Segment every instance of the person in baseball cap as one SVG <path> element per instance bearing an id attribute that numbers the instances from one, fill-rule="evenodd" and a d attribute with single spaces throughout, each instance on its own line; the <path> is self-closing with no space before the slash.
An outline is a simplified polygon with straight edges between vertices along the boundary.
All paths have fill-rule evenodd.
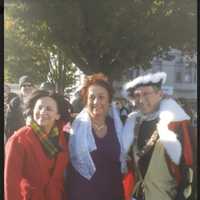
<path id="1" fill-rule="evenodd" d="M 19 79 L 19 82 L 20 92 L 22 96 L 22 97 L 26 97 L 30 95 L 31 94 L 32 94 L 34 87 L 33 81 L 32 81 L 31 77 L 30 77 L 26 75 L 23 75 L 25 76 L 21 76 Z"/>
<path id="2" fill-rule="evenodd" d="M 20 128 L 25 125 L 26 115 L 24 112 L 25 110 L 25 106 L 26 102 L 34 90 L 35 89 L 33 83 L 32 79 L 28 76 L 26 75 L 19 77 L 19 86 L 20 90 L 19 92 L 9 103 L 6 116 L 5 119 L 5 127 L 6 141 L 10 138 L 13 133 Z"/>
<path id="3" fill-rule="evenodd" d="M 24 75 L 20 77 L 19 80 L 19 87 L 21 88 L 24 84 L 29 83 L 32 85 L 33 85 L 32 80 L 29 76 L 25 75 Z"/>
<path id="4" fill-rule="evenodd" d="M 147 200 L 164 199 L 169 200 L 185 198 L 186 199 L 191 196 L 192 182 L 193 179 L 192 142 L 190 130 L 190 117 L 174 99 L 164 96 L 161 86 L 165 83 L 167 76 L 166 72 L 157 72 L 140 76 L 124 85 L 124 89 L 127 99 L 135 102 L 136 110 L 129 115 L 124 126 L 122 133 L 123 148 L 129 158 L 131 158 L 128 166 L 133 166 L 133 169 L 129 169 L 128 173 L 132 173 L 134 178 L 136 176 L 135 185 L 132 189 L 133 194 L 132 199 L 143 199 Z M 182 170 L 182 166 L 184 166 L 184 171 Z"/>

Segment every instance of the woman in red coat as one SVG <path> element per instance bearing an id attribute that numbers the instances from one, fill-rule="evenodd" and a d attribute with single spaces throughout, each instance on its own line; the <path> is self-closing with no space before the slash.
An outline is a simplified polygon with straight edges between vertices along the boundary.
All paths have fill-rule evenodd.
<path id="1" fill-rule="evenodd" d="M 63 107 L 63 99 L 59 95 L 40 90 L 36 90 L 32 95 L 27 105 L 27 113 L 30 117 L 26 125 L 14 133 L 6 143 L 5 150 L 4 186 L 5 200 L 63 200 L 64 175 L 64 171 L 68 163 L 68 149 L 63 129 L 65 119 L 66 122 L 66 113 Z"/>

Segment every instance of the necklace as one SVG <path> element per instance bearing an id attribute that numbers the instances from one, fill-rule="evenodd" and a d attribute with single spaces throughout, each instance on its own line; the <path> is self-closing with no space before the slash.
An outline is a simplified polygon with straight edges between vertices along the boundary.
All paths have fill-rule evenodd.
<path id="1" fill-rule="evenodd" d="M 106 126 L 105 124 L 98 126 L 97 124 L 93 123 L 93 127 L 98 131 L 102 129 Z"/>

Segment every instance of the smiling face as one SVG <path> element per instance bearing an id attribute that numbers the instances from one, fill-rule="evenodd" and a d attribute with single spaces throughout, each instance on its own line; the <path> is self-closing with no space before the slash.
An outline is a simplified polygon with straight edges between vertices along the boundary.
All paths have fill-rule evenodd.
<path id="1" fill-rule="evenodd" d="M 87 102 L 86 106 L 88 109 L 90 116 L 93 118 L 105 117 L 108 111 L 109 105 L 109 96 L 108 92 L 104 87 L 97 85 L 91 85 L 88 89 L 87 98 Z"/>
<path id="2" fill-rule="evenodd" d="M 158 90 L 154 88 L 151 86 L 140 86 L 142 87 L 138 87 L 134 92 L 133 97 L 135 104 L 138 109 L 144 113 L 150 113 L 155 111 L 161 99 L 163 94 L 161 90 Z"/>
<path id="3" fill-rule="evenodd" d="M 42 127 L 45 132 L 49 133 L 49 132 L 53 126 L 56 120 L 57 120 L 61 117 L 60 116 L 58 113 L 58 109 L 56 101 L 53 98 L 49 97 L 40 97 L 36 102 L 33 111 L 33 118 L 37 124 L 41 127 Z"/>

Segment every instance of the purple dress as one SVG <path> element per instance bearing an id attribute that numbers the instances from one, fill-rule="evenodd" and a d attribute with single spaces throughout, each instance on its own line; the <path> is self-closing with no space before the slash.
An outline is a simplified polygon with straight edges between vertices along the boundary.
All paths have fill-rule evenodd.
<path id="1" fill-rule="evenodd" d="M 124 200 L 124 194 L 122 182 L 122 176 L 120 168 L 120 163 L 119 159 L 120 155 L 120 146 L 115 130 L 113 121 L 110 117 L 106 119 L 108 129 L 107 134 L 102 138 L 100 138 L 94 134 L 95 142 L 98 149 L 90 153 L 96 168 L 96 171 L 92 178 L 88 180 L 83 177 L 70 165 L 68 169 L 67 192 L 68 194 L 66 200 Z"/>

